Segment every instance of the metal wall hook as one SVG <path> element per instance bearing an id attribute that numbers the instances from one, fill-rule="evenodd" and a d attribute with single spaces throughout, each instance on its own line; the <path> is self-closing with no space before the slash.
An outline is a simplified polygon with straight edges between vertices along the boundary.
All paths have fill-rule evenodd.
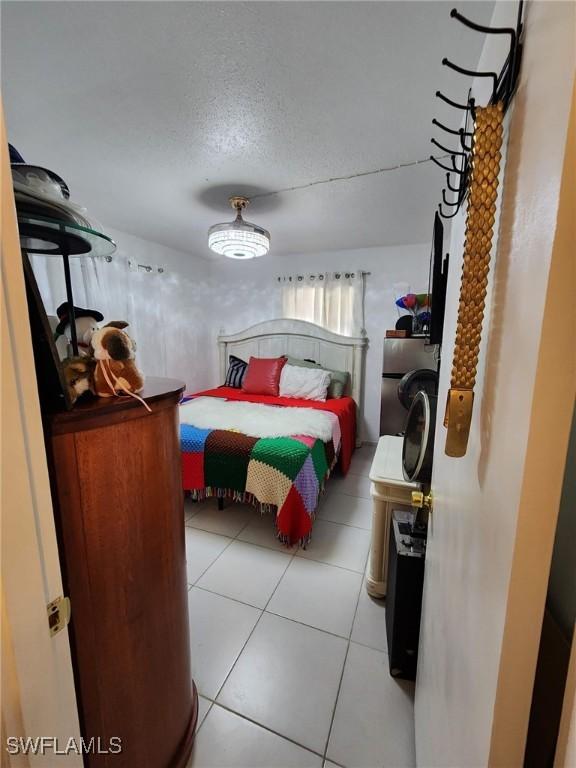
<path id="1" fill-rule="evenodd" d="M 450 13 L 451 18 L 455 18 L 465 26 L 475 31 L 487 34 L 506 35 L 510 36 L 510 47 L 508 56 L 494 86 L 492 103 L 502 99 L 507 107 L 513 93 L 518 72 L 518 61 L 520 52 L 519 39 L 522 29 L 522 21 L 523 0 L 520 0 L 517 25 L 516 29 L 509 27 L 488 27 L 472 21 L 461 14 L 454 7 Z"/>
<path id="2" fill-rule="evenodd" d="M 494 72 L 477 72 L 463 68 L 455 64 L 445 57 L 441 60 L 443 65 L 459 73 L 473 78 L 476 77 L 484 77 L 493 79 L 492 96 L 493 100 L 497 94 L 498 75 Z"/>
<path id="3" fill-rule="evenodd" d="M 459 135 L 463 129 L 452 129 L 446 126 L 439 121 L 435 118 L 432 119 L 432 124 L 435 125 L 451 135 Z M 472 135 L 471 133 L 467 133 L 467 135 Z"/>
<path id="4" fill-rule="evenodd" d="M 436 97 L 439 98 L 452 107 L 458 109 L 465 111 L 470 110 L 471 108 L 470 104 L 465 105 L 457 103 L 449 98 L 443 94 L 438 90 L 435 93 Z"/>
<path id="5" fill-rule="evenodd" d="M 465 154 L 459 153 L 462 156 L 464 156 L 464 161 L 460 170 L 456 165 L 455 158 L 454 154 L 451 155 L 452 169 L 453 171 L 462 175 L 467 172 L 467 159 Z"/>
<path id="6" fill-rule="evenodd" d="M 502 100 L 506 109 L 514 94 L 517 86 L 518 74 L 522 52 L 522 45 L 518 42 L 511 47 L 499 77 L 495 97 L 491 103 L 495 103 Z"/>
<path id="7" fill-rule="evenodd" d="M 440 214 L 441 217 L 445 219 L 450 219 L 454 217 L 458 214 L 459 210 L 459 208 L 458 208 L 451 214 L 445 214 L 442 209 L 442 203 L 438 204 L 438 210 Z"/>
<path id="8" fill-rule="evenodd" d="M 456 206 L 459 207 L 462 201 L 458 198 L 456 202 L 452 202 L 448 201 L 446 197 L 446 193 L 445 189 L 442 189 L 442 199 L 445 205 L 452 207 Z"/>
<path id="9" fill-rule="evenodd" d="M 454 172 L 458 174 L 462 175 L 463 171 L 461 171 L 458 169 L 454 167 L 450 167 L 446 166 L 439 161 L 438 159 L 431 155 L 430 155 L 429 159 L 431 160 L 437 165 L 445 171 L 449 172 L 450 173 Z"/>
<path id="10" fill-rule="evenodd" d="M 498 27 L 493 28 L 481 25 L 465 17 L 455 8 L 453 8 L 450 13 L 450 17 L 456 19 L 466 26 L 476 31 L 488 34 L 507 34 L 511 36 L 512 41 L 515 41 L 516 37 L 516 31 L 514 28 Z"/>
<path id="11" fill-rule="evenodd" d="M 510 49 L 508 66 L 509 76 L 507 83 L 505 106 L 507 108 L 516 90 L 522 57 L 523 45 L 522 46 L 523 20 L 523 10 L 524 0 L 519 0 L 515 37 L 514 41 Z"/>
<path id="12" fill-rule="evenodd" d="M 436 139 L 432 138 L 430 143 L 432 143 L 444 152 L 452 156 L 458 155 L 463 157 L 466 153 L 462 152 L 451 150 L 445 147 L 439 143 Z"/>
<path id="13" fill-rule="evenodd" d="M 476 121 L 476 104 L 469 87 L 467 103 L 463 104 L 453 100 L 437 90 L 435 95 L 451 107 L 463 111 L 465 118 L 464 127 L 457 130 L 450 128 L 434 118 L 431 123 L 451 136 L 458 136 L 459 150 L 450 151 L 433 137 L 430 142 L 445 154 L 440 158 L 449 157 L 449 162 L 445 164 L 431 154 L 430 159 L 446 173 L 446 187 L 442 189 L 442 201 L 438 206 L 438 213 L 444 219 L 454 218 L 467 197 L 471 165 L 470 154 L 473 150 L 474 140 L 474 125 Z M 471 78 L 489 78 L 492 82 L 492 92 L 489 104 L 503 103 L 504 111 L 508 108 L 517 86 L 522 55 L 523 19 L 523 0 L 519 0 L 516 29 L 509 27 L 499 27 L 491 28 L 472 21 L 461 14 L 455 8 L 451 10 L 450 16 L 474 31 L 486 34 L 509 36 L 510 47 L 504 64 L 498 73 L 487 71 L 477 72 L 461 67 L 445 57 L 442 61 L 442 65 Z M 447 191 L 454 193 L 457 202 L 450 202 L 447 198 Z M 457 175 L 457 185 L 453 186 L 450 179 L 453 173 Z M 456 208 L 449 214 L 444 208 Z M 457 167 L 457 158 L 462 158 L 458 163 L 461 167 Z"/>
<path id="14" fill-rule="evenodd" d="M 458 133 L 460 138 L 460 144 L 462 148 L 466 152 L 472 152 L 472 145 L 468 146 L 465 141 L 465 135 L 470 137 L 474 134 L 464 131 L 464 129 L 460 129 Z"/>
<path id="15" fill-rule="evenodd" d="M 447 187 L 450 191 L 455 192 L 460 192 L 460 189 L 457 187 L 453 187 L 450 182 L 450 173 L 446 173 L 446 179 Z"/>

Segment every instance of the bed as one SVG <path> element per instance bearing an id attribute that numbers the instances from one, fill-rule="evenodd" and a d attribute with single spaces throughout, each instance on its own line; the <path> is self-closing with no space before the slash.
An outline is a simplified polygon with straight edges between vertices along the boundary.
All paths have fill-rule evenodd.
<path id="1" fill-rule="evenodd" d="M 182 404 L 180 434 L 183 488 L 195 501 L 214 496 L 252 504 L 264 512 L 274 513 L 278 538 L 288 545 L 309 542 L 318 500 L 330 475 L 337 465 L 344 475 L 348 470 L 355 446 L 359 445 L 359 426 L 361 422 L 365 337 L 345 337 L 304 321 L 281 319 L 262 323 L 235 334 L 219 337 L 220 380 L 224 382 L 230 354 L 243 359 L 288 355 L 302 359 L 312 359 L 329 369 L 349 372 L 349 383 L 343 397 L 325 402 L 249 394 L 240 389 L 223 386 L 185 396 Z M 282 432 L 270 437 L 259 431 L 258 420 L 263 424 L 262 415 L 271 421 L 278 418 L 278 427 Z M 239 419 L 237 425 L 232 413 Z"/>

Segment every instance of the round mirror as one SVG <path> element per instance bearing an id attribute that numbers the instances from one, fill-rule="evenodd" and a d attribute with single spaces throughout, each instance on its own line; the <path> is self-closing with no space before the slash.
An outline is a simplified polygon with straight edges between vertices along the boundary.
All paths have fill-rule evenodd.
<path id="1" fill-rule="evenodd" d="M 418 391 L 414 397 L 407 417 L 403 445 L 402 465 L 405 479 L 412 482 L 429 483 L 431 478 L 433 452 L 437 396 L 430 395 L 423 391 Z"/>

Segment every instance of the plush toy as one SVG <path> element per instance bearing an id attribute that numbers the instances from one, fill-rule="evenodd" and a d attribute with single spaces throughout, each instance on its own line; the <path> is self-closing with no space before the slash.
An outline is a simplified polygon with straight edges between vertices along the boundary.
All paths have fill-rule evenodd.
<path id="1" fill-rule="evenodd" d="M 129 324 L 123 321 L 114 321 L 92 333 L 91 345 L 96 363 L 94 373 L 94 387 L 96 394 L 102 397 L 110 397 L 121 394 L 134 394 L 143 390 L 144 382 L 143 376 L 134 362 L 135 343 L 124 330 Z"/>
<path id="2" fill-rule="evenodd" d="M 98 311 L 74 306 L 75 322 L 75 326 L 78 345 L 78 356 L 88 356 L 90 353 L 90 344 L 93 333 L 99 328 L 98 323 L 103 320 L 103 315 Z M 54 334 L 55 341 L 62 336 L 66 337 L 68 344 L 68 356 L 72 356 L 73 352 L 71 345 L 71 327 L 69 315 L 69 302 L 64 302 L 58 307 L 56 311 L 59 321 Z"/>
<path id="3" fill-rule="evenodd" d="M 72 405 L 82 395 L 88 391 L 95 395 L 94 384 L 94 371 L 96 364 L 94 358 L 88 356 L 66 357 L 62 362 L 66 382 Z"/>

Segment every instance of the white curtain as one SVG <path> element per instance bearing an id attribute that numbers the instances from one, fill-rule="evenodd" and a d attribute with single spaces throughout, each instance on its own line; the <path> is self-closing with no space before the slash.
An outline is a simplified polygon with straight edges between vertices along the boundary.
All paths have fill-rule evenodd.
<path id="1" fill-rule="evenodd" d="M 100 311 L 104 316 L 103 325 L 112 320 L 126 320 L 129 324 L 128 333 L 136 342 L 136 358 L 138 366 L 149 376 L 168 376 L 166 355 L 165 318 L 169 315 L 171 302 L 169 296 L 168 280 L 165 272 L 159 272 L 155 265 L 151 265 L 150 272 L 138 266 L 136 255 L 132 260 L 119 249 L 110 259 L 89 256 L 70 259 L 74 305 Z M 62 258 L 30 255 L 30 259 L 47 314 L 55 317 L 57 308 L 66 298 Z"/>
<path id="2" fill-rule="evenodd" d="M 284 317 L 303 320 L 315 323 L 337 333 L 349 336 L 360 336 L 364 331 L 364 273 L 360 271 L 344 271 L 312 274 L 302 274 L 278 277 L 282 293 L 282 312 Z"/>

